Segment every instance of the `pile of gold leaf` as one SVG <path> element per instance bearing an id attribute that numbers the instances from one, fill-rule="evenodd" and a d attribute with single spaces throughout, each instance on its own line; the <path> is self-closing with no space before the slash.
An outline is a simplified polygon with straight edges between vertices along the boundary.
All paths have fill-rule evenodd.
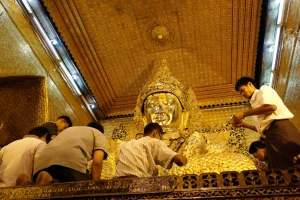
<path id="1" fill-rule="evenodd" d="M 226 171 L 235 171 L 240 172 L 244 170 L 255 170 L 257 169 L 253 161 L 246 156 L 240 153 L 233 153 L 224 151 L 224 146 L 220 145 L 210 145 L 209 141 L 205 142 L 203 135 L 195 131 L 188 140 L 183 152 L 184 155 L 186 155 L 188 162 L 186 166 L 180 167 L 175 164 L 173 164 L 172 168 L 169 170 L 159 167 L 159 176 L 170 175 L 197 174 L 199 175 L 203 173 L 211 173 L 213 172 L 218 173 Z M 209 150 L 207 153 L 207 148 Z"/>
<path id="2" fill-rule="evenodd" d="M 212 143 L 206 138 L 204 134 L 198 132 L 194 132 L 188 139 L 183 151 L 183 155 L 187 156 L 188 162 L 186 166 L 180 167 L 173 163 L 172 169 L 168 170 L 158 166 L 159 172 L 159 176 L 172 175 L 197 174 L 199 175 L 203 173 L 219 173 L 227 171 L 235 171 L 240 172 L 246 170 L 257 170 L 257 162 L 255 166 L 255 162 L 245 155 L 241 153 L 235 153 L 228 151 L 226 147 L 222 144 L 216 144 Z M 103 167 L 102 172 L 101 179 L 111 179 L 115 173 L 116 167 L 116 161 L 120 150 L 120 146 L 124 142 L 120 140 L 115 140 L 107 139 L 107 142 L 109 154 L 107 158 L 103 163 Z M 88 169 L 90 169 L 92 162 L 89 162 Z"/>

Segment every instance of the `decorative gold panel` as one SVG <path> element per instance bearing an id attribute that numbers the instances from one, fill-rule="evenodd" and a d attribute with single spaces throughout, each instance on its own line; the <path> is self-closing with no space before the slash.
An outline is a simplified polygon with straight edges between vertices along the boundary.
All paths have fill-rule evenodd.
<path id="1" fill-rule="evenodd" d="M 144 50 L 146 54 L 165 51 L 175 49 L 182 48 L 179 28 L 178 19 L 177 13 L 169 13 L 171 14 L 162 15 L 158 17 L 146 18 L 137 20 L 138 25 L 144 46 Z"/>
<path id="2" fill-rule="evenodd" d="M 0 121 L 3 125 L 0 131 L 1 135 L 0 140 L 0 145 L 2 146 L 7 144 L 15 140 L 20 139 L 25 135 L 33 128 L 41 124 L 45 121 L 46 111 L 46 90 L 45 79 L 42 77 L 32 77 L 24 81 L 7 83 L 7 84 L 0 85 L 0 114 Z"/>
<path id="3" fill-rule="evenodd" d="M 182 176 L 148 177 L 146 178 L 122 178 L 110 180 L 73 182 L 27 187 L 14 187 L 0 188 L 0 197 L 3 199 L 70 199 L 85 200 L 89 199 L 98 200 L 110 200 L 155 199 L 233 199 L 262 200 L 276 199 L 277 200 L 294 200 L 299 199 L 300 193 L 299 169 L 290 169 L 288 170 L 268 170 L 264 172 L 254 171 L 244 171 L 240 173 L 234 172 L 227 172 L 220 174 L 208 173 L 200 175 L 191 174 Z"/>
<path id="4" fill-rule="evenodd" d="M 137 1 L 133 0 L 123 1 L 118 0 L 106 1 L 85 1 L 77 0 L 71 1 L 53 0 L 45 0 L 44 5 L 70 51 L 82 74 L 94 95 L 99 105 L 107 117 L 120 116 L 132 114 L 138 94 L 143 85 L 151 78 L 157 70 L 156 62 L 164 58 L 168 61 L 170 70 L 177 79 L 185 85 L 192 88 L 195 93 L 200 106 L 205 106 L 245 101 L 234 90 L 235 81 L 242 76 L 254 77 L 254 71 L 259 29 L 261 6 L 261 0 L 208 0 L 166 1 L 162 0 L 152 1 Z"/>

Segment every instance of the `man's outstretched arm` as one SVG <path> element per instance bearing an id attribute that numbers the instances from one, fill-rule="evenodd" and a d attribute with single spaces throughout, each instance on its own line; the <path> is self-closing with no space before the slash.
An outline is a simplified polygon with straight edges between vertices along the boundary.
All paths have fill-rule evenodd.
<path id="1" fill-rule="evenodd" d="M 255 126 L 242 122 L 238 122 L 240 123 L 233 123 L 232 126 L 237 127 L 235 128 L 242 127 L 247 128 L 256 132 L 257 132 L 257 130 Z"/>
<path id="2" fill-rule="evenodd" d="M 104 151 L 102 150 L 96 150 L 94 151 L 92 167 L 91 172 L 91 176 L 92 180 L 100 180 L 102 169 L 102 165 L 104 157 Z"/>
<path id="3" fill-rule="evenodd" d="M 183 156 L 179 154 L 177 154 L 172 158 L 172 162 L 176 163 L 178 166 L 185 166 L 187 164 L 187 160 L 186 156 Z"/>
<path id="4" fill-rule="evenodd" d="M 278 109 L 276 105 L 272 105 L 266 104 L 264 105 L 263 105 L 254 109 L 247 110 L 239 112 L 235 114 L 234 113 L 234 118 L 236 121 L 240 121 L 244 118 L 248 116 L 259 115 L 265 114 L 266 115 L 270 114 Z"/>

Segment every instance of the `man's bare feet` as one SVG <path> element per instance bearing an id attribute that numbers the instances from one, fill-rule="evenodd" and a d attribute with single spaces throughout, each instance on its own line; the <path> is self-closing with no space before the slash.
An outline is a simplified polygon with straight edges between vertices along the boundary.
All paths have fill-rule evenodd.
<path id="1" fill-rule="evenodd" d="M 36 182 L 37 185 L 41 185 L 50 184 L 52 181 L 52 177 L 49 173 L 45 171 L 42 171 L 38 174 Z"/>
<path id="2" fill-rule="evenodd" d="M 299 154 L 293 157 L 293 163 L 294 163 L 296 167 L 300 167 L 300 154 Z"/>
<path id="3" fill-rule="evenodd" d="M 20 174 L 17 178 L 16 182 L 16 186 L 25 186 L 32 185 L 31 177 L 27 176 L 29 175 L 24 174 Z"/>

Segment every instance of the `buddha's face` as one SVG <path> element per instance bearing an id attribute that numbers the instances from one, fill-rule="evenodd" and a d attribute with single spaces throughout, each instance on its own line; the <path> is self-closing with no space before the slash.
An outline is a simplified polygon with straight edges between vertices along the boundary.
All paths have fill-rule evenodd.
<path id="1" fill-rule="evenodd" d="M 152 95 L 148 96 L 144 104 L 144 108 L 145 116 L 147 122 L 145 123 L 151 123 L 149 122 L 157 123 L 162 126 L 165 127 L 173 127 L 180 128 L 182 124 L 182 107 L 178 99 L 175 95 L 168 93 L 157 93 Z"/>

